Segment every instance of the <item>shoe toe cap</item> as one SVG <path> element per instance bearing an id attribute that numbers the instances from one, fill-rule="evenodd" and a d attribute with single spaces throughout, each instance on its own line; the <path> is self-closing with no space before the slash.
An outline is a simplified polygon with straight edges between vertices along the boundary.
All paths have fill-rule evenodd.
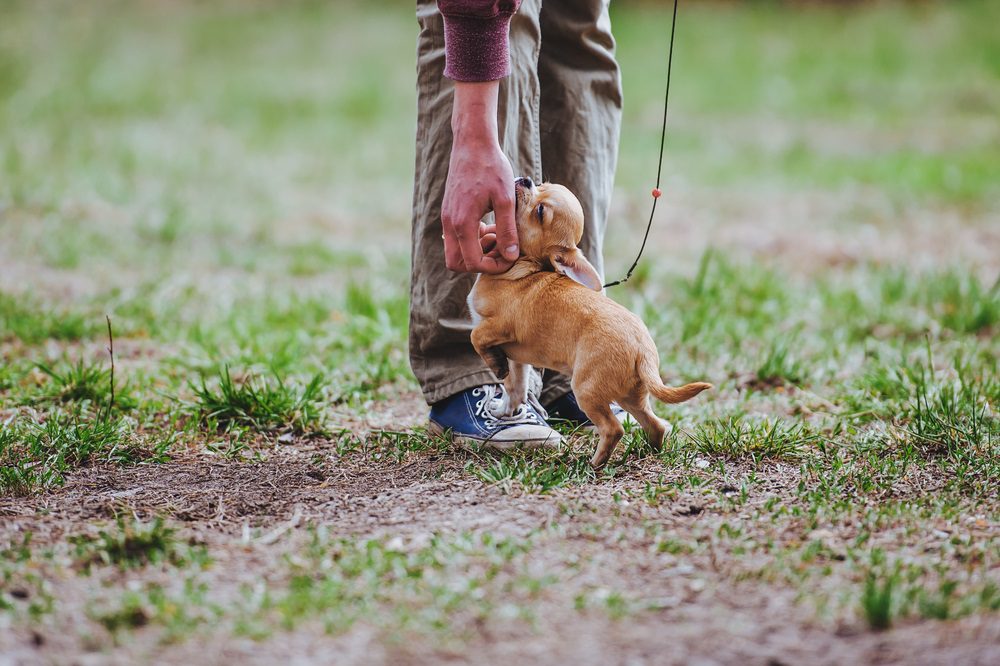
<path id="1" fill-rule="evenodd" d="M 496 433 L 483 444 L 499 448 L 513 448 L 519 445 L 530 447 L 542 446 L 549 447 L 560 447 L 564 441 L 558 432 L 546 425 L 524 424 L 519 424 L 504 429 Z"/>

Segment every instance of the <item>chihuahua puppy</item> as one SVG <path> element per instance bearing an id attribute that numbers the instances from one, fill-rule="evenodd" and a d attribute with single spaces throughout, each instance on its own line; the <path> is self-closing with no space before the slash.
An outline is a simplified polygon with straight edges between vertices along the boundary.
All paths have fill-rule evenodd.
<path id="1" fill-rule="evenodd" d="M 590 463 L 596 469 L 605 465 L 625 431 L 609 406 L 615 401 L 640 423 L 655 451 L 661 449 L 667 425 L 652 412 L 648 399 L 650 395 L 665 403 L 681 403 L 712 387 L 700 381 L 675 388 L 664 385 L 658 372 L 658 351 L 645 325 L 636 315 L 603 294 L 601 278 L 577 246 L 583 235 L 584 215 L 578 199 L 564 186 L 548 183 L 537 186 L 527 177 L 515 180 L 517 232 L 522 256 L 507 272 L 495 275 L 480 274 L 467 300 L 475 325 L 471 338 L 476 351 L 496 376 L 504 381 L 505 393 L 500 410 L 509 416 L 526 400 L 531 366 L 551 369 L 572 377 L 571 384 L 579 405 L 596 427 L 601 439 Z M 484 236 L 484 250 L 493 240 Z"/>

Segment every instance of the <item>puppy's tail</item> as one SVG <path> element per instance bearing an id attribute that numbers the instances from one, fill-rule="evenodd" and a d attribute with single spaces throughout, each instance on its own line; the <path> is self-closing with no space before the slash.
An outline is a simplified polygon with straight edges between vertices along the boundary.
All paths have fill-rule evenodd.
<path id="1" fill-rule="evenodd" d="M 672 404 L 684 402 L 691 399 L 703 391 L 713 388 L 712 384 L 701 382 L 690 383 L 679 387 L 672 387 L 664 385 L 655 364 L 644 359 L 639 362 L 639 372 L 651 394 L 661 402 Z"/>
<path id="2" fill-rule="evenodd" d="M 664 385 L 661 380 L 657 385 L 651 385 L 648 387 L 650 391 L 656 398 L 662 402 L 670 404 L 684 402 L 694 397 L 705 390 L 713 388 L 712 384 L 701 382 L 690 383 L 677 388 Z"/>

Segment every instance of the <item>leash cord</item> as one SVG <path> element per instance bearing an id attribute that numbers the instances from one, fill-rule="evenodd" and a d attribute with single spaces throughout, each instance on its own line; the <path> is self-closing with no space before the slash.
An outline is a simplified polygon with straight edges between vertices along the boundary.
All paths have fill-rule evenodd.
<path id="1" fill-rule="evenodd" d="M 671 77 L 673 51 L 678 5 L 678 0 L 674 0 L 668 56 L 666 86 L 660 144 L 656 184 L 652 194 L 653 198 L 652 207 L 642 243 L 638 255 L 624 278 L 604 285 L 605 288 L 616 286 L 629 280 L 638 264 L 645 248 L 651 228 L 655 213 L 657 201 L 661 193 L 660 187 L 666 134 L 667 118 Z"/>

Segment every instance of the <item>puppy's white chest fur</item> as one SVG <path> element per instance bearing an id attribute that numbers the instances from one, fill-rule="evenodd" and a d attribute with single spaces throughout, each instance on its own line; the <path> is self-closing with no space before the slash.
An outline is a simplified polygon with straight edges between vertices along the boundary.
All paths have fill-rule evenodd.
<path id="1" fill-rule="evenodd" d="M 476 291 L 479 284 L 480 276 L 477 277 L 472 289 L 471 289 L 467 298 L 467 305 L 473 325 L 479 325 L 482 320 L 481 316 L 476 309 L 474 304 L 475 300 Z"/>

